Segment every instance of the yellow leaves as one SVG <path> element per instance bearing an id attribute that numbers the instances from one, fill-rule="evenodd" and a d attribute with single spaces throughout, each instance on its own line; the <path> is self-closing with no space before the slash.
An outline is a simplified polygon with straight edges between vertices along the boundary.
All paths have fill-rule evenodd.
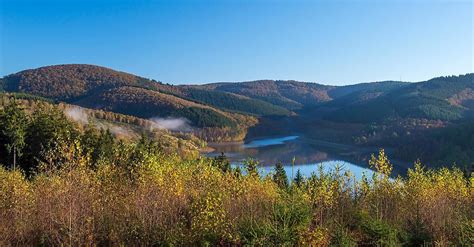
<path id="1" fill-rule="evenodd" d="M 6 246 L 15 243 L 15 238 L 19 240 L 27 239 L 33 230 L 30 220 L 32 210 L 33 202 L 31 187 L 30 185 L 21 172 L 17 170 L 9 171 L 0 166 L 0 246 Z"/>
<path id="2" fill-rule="evenodd" d="M 318 181 L 310 182 L 310 184 L 308 190 L 309 195 L 313 204 L 318 206 L 321 207 L 329 207 L 333 204 L 334 200 L 334 193 L 335 193 L 333 185 L 329 180 L 325 179 L 322 179 Z"/>
<path id="3" fill-rule="evenodd" d="M 315 246 L 322 247 L 329 246 L 330 244 L 330 233 L 328 229 L 326 228 L 321 227 L 317 227 L 317 228 L 304 231 L 304 232 L 300 233 L 299 246 Z"/>
<path id="4" fill-rule="evenodd" d="M 369 161 L 369 165 L 377 171 L 386 177 L 390 176 L 393 166 L 388 159 L 388 158 L 385 153 L 384 149 L 380 149 L 377 157 L 373 154 L 372 153 L 371 158 Z"/>
<path id="5" fill-rule="evenodd" d="M 21 172 L 0 169 L 0 245 L 11 243 L 35 245 L 40 237 L 45 244 L 54 245 L 68 244 L 77 245 L 92 245 L 106 242 L 112 244 L 160 245 L 233 244 L 244 244 L 255 235 L 261 241 L 269 240 L 265 227 L 274 236 L 284 232 L 287 222 L 298 224 L 290 235 L 300 246 L 326 246 L 330 244 L 334 223 L 351 222 L 354 212 L 367 211 L 371 217 L 402 227 L 418 218 L 435 238 L 453 241 L 461 224 L 471 217 L 474 203 L 472 192 L 473 184 L 457 169 L 428 170 L 418 162 L 405 178 L 389 178 L 391 164 L 383 151 L 371 160 L 371 164 L 384 175 L 384 179 L 354 181 L 354 176 L 339 169 L 327 172 L 321 168 L 319 173 L 309 178 L 298 188 L 292 188 L 289 193 L 280 189 L 271 179 L 254 176 L 239 176 L 231 172 L 224 173 L 210 163 L 210 159 L 187 160 L 175 155 L 148 155 L 134 168 L 131 177 L 129 168 L 105 161 L 96 168 L 90 167 L 88 159 L 75 151 L 77 146 L 65 151 L 67 159 L 62 160 L 66 165 L 36 175 L 28 181 Z M 279 217 L 275 212 L 275 205 L 285 205 L 285 217 Z M 23 242 L 30 238 L 31 243 Z M 307 214 L 305 219 L 298 218 Z"/>
<path id="6" fill-rule="evenodd" d="M 196 234 L 208 235 L 208 234 L 224 236 L 230 230 L 228 225 L 230 222 L 226 218 L 226 212 L 223 206 L 222 199 L 219 194 L 214 194 L 210 193 L 212 194 L 205 195 L 200 198 L 196 198 L 196 202 L 192 205 L 192 209 L 193 215 L 191 220 L 192 224 L 191 225 L 192 231 Z"/>

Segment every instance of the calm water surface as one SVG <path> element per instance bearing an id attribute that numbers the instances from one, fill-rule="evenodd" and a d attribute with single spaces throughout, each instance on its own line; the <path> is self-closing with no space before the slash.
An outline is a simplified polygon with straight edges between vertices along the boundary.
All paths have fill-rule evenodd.
<path id="1" fill-rule="evenodd" d="M 373 171 L 367 168 L 366 163 L 362 158 L 367 156 L 367 150 L 354 150 L 356 148 L 333 143 L 317 142 L 307 140 L 296 135 L 291 136 L 273 137 L 256 139 L 245 143 L 212 143 L 208 144 L 216 150 L 207 156 L 217 156 L 223 151 L 234 166 L 241 165 L 246 159 L 251 157 L 260 161 L 260 174 L 266 175 L 273 171 L 274 165 L 278 162 L 282 162 L 288 177 L 290 178 L 295 175 L 298 169 L 307 178 L 314 172 L 318 172 L 319 165 L 326 171 L 332 170 L 337 166 L 341 166 L 344 170 L 348 170 L 359 179 L 365 174 L 371 176 Z M 295 157 L 295 163 L 291 162 Z"/>

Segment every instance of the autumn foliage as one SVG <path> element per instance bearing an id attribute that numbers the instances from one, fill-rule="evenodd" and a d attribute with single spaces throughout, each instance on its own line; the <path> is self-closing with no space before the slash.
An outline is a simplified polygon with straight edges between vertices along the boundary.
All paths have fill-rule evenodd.
<path id="1" fill-rule="evenodd" d="M 48 149 L 41 152 L 41 158 L 33 169 L 26 171 L 20 167 L 30 167 L 23 158 L 14 170 L 9 163 L 0 166 L 0 246 L 60 245 L 79 246 L 200 246 L 204 245 L 221 246 L 241 245 L 276 246 L 472 246 L 474 239 L 474 178 L 456 169 L 429 170 L 418 162 L 406 177 L 391 177 L 392 166 L 383 149 L 368 162 L 378 172 L 358 180 L 350 172 L 338 167 L 329 172 L 319 169 L 309 177 L 299 177 L 297 182 L 285 183 L 282 179 L 286 176 L 280 166 L 268 177 L 258 173 L 258 162 L 249 159 L 242 167 L 229 167 L 224 155 L 217 158 L 185 158 L 175 154 L 162 152 L 156 142 L 144 136 L 136 142 L 125 143 L 112 139 L 106 143 L 98 143 L 95 134 L 85 138 L 86 133 L 78 132 L 74 138 L 57 142 Z"/>

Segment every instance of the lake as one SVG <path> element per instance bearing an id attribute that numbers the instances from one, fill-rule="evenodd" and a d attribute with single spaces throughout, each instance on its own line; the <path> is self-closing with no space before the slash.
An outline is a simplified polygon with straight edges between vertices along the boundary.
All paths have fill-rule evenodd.
<path id="1" fill-rule="evenodd" d="M 216 149 L 207 155 L 213 157 L 224 152 L 234 166 L 240 165 L 248 158 L 253 158 L 259 160 L 261 165 L 260 172 L 263 176 L 274 170 L 274 165 L 278 162 L 282 162 L 288 177 L 291 179 L 292 174 L 295 175 L 298 169 L 305 177 L 309 177 L 313 172 L 317 172 L 320 165 L 322 165 L 324 171 L 328 171 L 335 168 L 337 165 L 342 166 L 344 170 L 350 170 L 359 180 L 364 173 L 370 177 L 374 171 L 368 169 L 366 157 L 374 149 L 363 149 L 345 145 L 334 143 L 310 140 L 304 138 L 296 135 L 272 137 L 254 139 L 243 143 L 209 143 L 209 146 Z M 293 158 L 295 158 L 295 164 L 292 165 Z"/>

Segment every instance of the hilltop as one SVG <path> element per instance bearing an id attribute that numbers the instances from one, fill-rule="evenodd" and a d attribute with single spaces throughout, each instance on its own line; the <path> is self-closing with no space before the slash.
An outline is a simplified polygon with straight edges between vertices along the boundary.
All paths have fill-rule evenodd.
<path id="1" fill-rule="evenodd" d="M 250 105 L 254 102 L 250 99 L 238 97 L 230 94 L 226 102 L 222 103 L 222 108 L 218 103 L 210 104 L 217 98 L 227 98 L 216 92 L 216 97 L 207 100 L 208 104 L 204 104 L 192 98 L 192 94 L 185 93 L 182 88 L 169 85 L 165 85 L 160 82 L 98 66 L 71 64 L 42 67 L 37 69 L 26 70 L 4 77 L 2 81 L 2 87 L 5 91 L 25 93 L 42 97 L 58 102 L 64 102 L 94 109 L 99 109 L 113 111 L 119 113 L 132 115 L 143 118 L 165 117 L 184 118 L 189 120 L 193 125 L 206 133 L 203 138 L 209 140 L 221 141 L 240 140 L 244 137 L 247 128 L 257 122 L 253 114 L 257 112 L 261 114 L 274 114 L 290 114 L 286 110 L 263 104 L 263 108 L 249 107 L 248 116 L 226 109 L 231 107 L 224 105 L 230 101 L 237 101 L 236 105 Z"/>
<path id="2" fill-rule="evenodd" d="M 284 134 L 296 131 L 310 138 L 350 144 L 393 147 L 403 157 L 412 157 L 404 147 L 423 136 L 423 147 L 444 135 L 436 130 L 462 128 L 471 122 L 474 115 L 474 74 L 433 78 L 425 81 L 417 82 L 386 81 L 362 83 L 344 86 L 332 86 L 319 83 L 288 80 L 261 80 L 242 82 L 223 82 L 198 85 L 173 85 L 100 66 L 79 64 L 49 66 L 22 71 L 3 77 L 0 82 L 0 90 L 17 93 L 25 93 L 56 102 L 62 102 L 92 109 L 108 111 L 132 116 L 147 120 L 155 118 L 180 119 L 188 122 L 194 134 L 206 141 L 240 141 L 249 136 Z M 462 155 L 469 154 L 467 160 L 474 160 L 474 151 L 467 146 L 459 149 Z M 436 149 L 443 149 L 444 145 L 438 145 Z M 441 163 L 440 157 L 435 159 L 436 163 Z M 425 159 L 432 159 L 424 154 Z"/>

